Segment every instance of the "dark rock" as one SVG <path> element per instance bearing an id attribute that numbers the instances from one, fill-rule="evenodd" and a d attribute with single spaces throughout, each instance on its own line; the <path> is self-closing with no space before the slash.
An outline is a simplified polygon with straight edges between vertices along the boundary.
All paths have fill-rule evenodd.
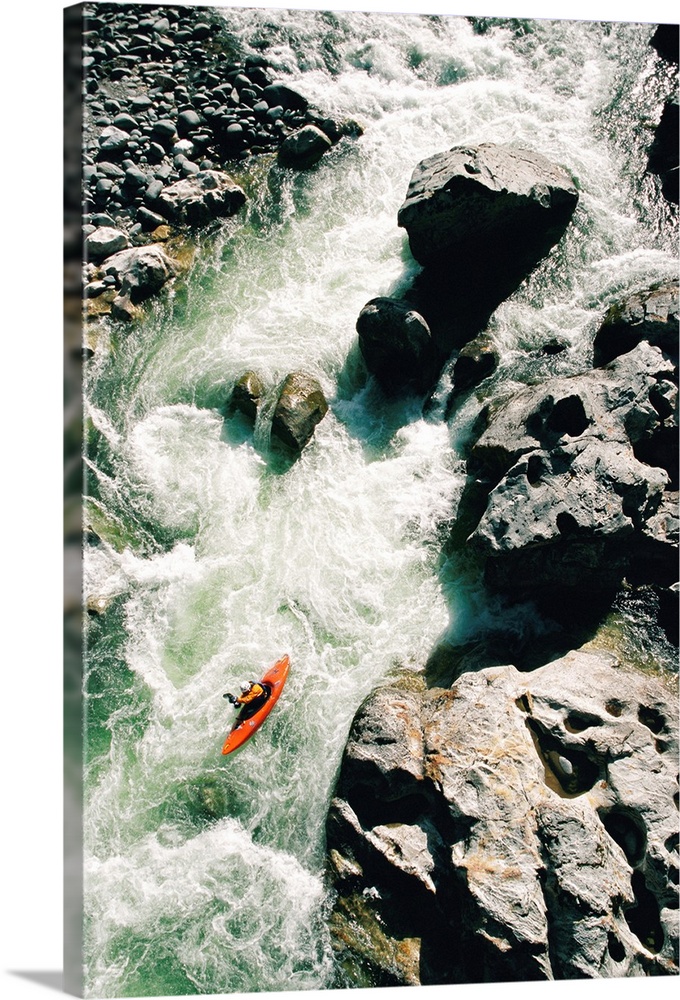
<path id="1" fill-rule="evenodd" d="M 288 374 L 283 384 L 273 415 L 271 432 L 274 437 L 294 453 L 299 454 L 312 438 L 315 428 L 328 411 L 328 405 L 320 384 L 314 377 L 302 372 Z"/>
<path id="2" fill-rule="evenodd" d="M 286 138 L 280 147 L 278 153 L 278 161 L 281 166 L 299 169 L 306 169 L 317 163 L 321 158 L 332 146 L 331 140 L 319 129 L 313 125 L 306 125 Z"/>
<path id="3" fill-rule="evenodd" d="M 105 161 L 102 161 L 97 164 L 97 174 L 113 179 L 120 179 L 125 176 L 125 172 L 121 167 L 116 164 Z"/>
<path id="4" fill-rule="evenodd" d="M 201 172 L 200 166 L 196 163 L 185 158 L 184 158 L 179 167 L 182 176 L 187 177 L 194 176 Z"/>
<path id="5" fill-rule="evenodd" d="M 86 299 L 97 297 L 105 292 L 108 286 L 102 281 L 93 281 L 84 286 L 83 290 L 83 294 Z"/>
<path id="6" fill-rule="evenodd" d="M 121 113 L 116 116 L 113 121 L 113 125 L 120 129 L 129 133 L 135 130 L 138 126 L 137 120 L 127 113 Z"/>
<path id="7" fill-rule="evenodd" d="M 168 220 L 175 223 L 196 226 L 202 225 L 216 218 L 233 215 L 245 204 L 245 194 L 229 175 L 220 171 L 200 171 L 190 177 L 186 178 L 164 188 L 158 199 L 158 207 Z"/>
<path id="8" fill-rule="evenodd" d="M 326 116 L 321 112 L 316 109 L 312 110 L 310 107 L 306 115 L 308 123 L 315 125 L 325 133 L 334 145 L 344 137 L 359 138 L 363 133 L 364 129 L 355 119 L 344 119 Z"/>
<path id="9" fill-rule="evenodd" d="M 164 145 L 166 145 L 173 141 L 177 134 L 177 130 L 174 122 L 169 119 L 161 119 L 154 122 L 152 128 L 152 135 L 153 139 Z"/>
<path id="10" fill-rule="evenodd" d="M 537 153 L 485 143 L 476 147 L 457 147 L 421 162 L 414 170 L 405 200 L 398 213 L 398 224 L 407 230 L 412 256 L 425 267 L 416 285 L 422 300 L 417 306 L 429 324 L 435 341 L 445 354 L 470 340 L 484 329 L 493 310 L 509 296 L 561 238 L 575 209 L 579 197 L 569 173 Z"/>
<path id="11" fill-rule="evenodd" d="M 248 371 L 237 381 L 232 392 L 230 402 L 232 407 L 245 415 L 254 421 L 256 417 L 259 405 L 264 393 L 264 387 L 258 375 L 254 372 Z"/>
<path id="12" fill-rule="evenodd" d="M 677 95 L 665 103 L 660 121 L 656 129 L 654 140 L 649 151 L 647 170 L 651 173 L 660 176 L 663 196 L 670 202 L 677 205 L 679 197 L 679 151 L 680 139 L 678 99 Z"/>
<path id="13" fill-rule="evenodd" d="M 672 585 L 660 589 L 658 593 L 659 604 L 658 621 L 672 644 L 678 647 L 680 639 L 680 586 L 677 582 Z"/>
<path id="14" fill-rule="evenodd" d="M 679 28 L 677 24 L 659 24 L 650 40 L 650 44 L 655 48 L 661 58 L 673 63 L 678 64 L 679 58 Z"/>
<path id="15" fill-rule="evenodd" d="M 94 191 L 94 197 L 95 203 L 102 207 L 105 205 L 113 191 L 114 187 L 114 181 L 108 178 L 101 178 L 97 180 Z"/>
<path id="16" fill-rule="evenodd" d="M 631 350 L 644 340 L 660 348 L 678 365 L 678 343 L 680 335 L 679 308 L 679 283 L 675 281 L 654 286 L 650 289 L 635 293 L 610 307 L 594 339 L 594 365 L 600 366 Z"/>
<path id="17" fill-rule="evenodd" d="M 510 259 L 520 251 L 531 250 L 534 263 L 547 253 L 562 235 L 576 207 L 578 195 L 571 178 L 566 171 L 535 152 L 488 144 L 475 147 L 457 147 L 421 162 L 414 171 L 406 198 L 398 213 L 398 224 L 407 230 L 413 256 L 423 265 L 443 264 L 451 268 L 478 254 L 485 258 L 499 242 L 504 243 L 501 252 Z"/>
<path id="18" fill-rule="evenodd" d="M 201 127 L 202 121 L 201 116 L 195 111 L 191 110 L 182 111 L 178 116 L 177 129 L 179 136 L 187 136 Z"/>
<path id="19" fill-rule="evenodd" d="M 568 343 L 558 338 L 553 338 L 544 344 L 541 349 L 541 353 L 548 356 L 553 356 L 562 353 L 568 349 Z"/>
<path id="20" fill-rule="evenodd" d="M 165 156 L 165 150 L 163 146 L 155 142 L 150 142 L 147 151 L 149 162 L 161 164 Z"/>
<path id="21" fill-rule="evenodd" d="M 431 384 L 438 367 L 429 329 L 423 317 L 406 302 L 385 297 L 378 297 L 368 302 L 363 308 L 357 320 L 356 328 L 359 336 L 359 347 L 369 372 L 374 375 L 382 387 L 390 393 L 408 387 L 421 392 Z"/>
<path id="22" fill-rule="evenodd" d="M 272 84 L 265 87 L 262 94 L 262 98 L 267 101 L 269 106 L 280 105 L 286 110 L 306 112 L 309 105 L 308 100 L 295 91 L 283 84 Z"/>
<path id="23" fill-rule="evenodd" d="M 138 167 L 133 165 L 125 171 L 125 182 L 136 189 L 149 184 L 149 177 L 143 170 Z"/>
<path id="24" fill-rule="evenodd" d="M 130 111 L 139 113 L 147 111 L 149 108 L 153 106 L 153 100 L 147 95 L 140 95 L 140 96 L 133 98 L 130 103 Z"/>
<path id="25" fill-rule="evenodd" d="M 497 368 L 499 358 L 497 350 L 492 339 L 488 335 L 482 334 L 462 348 L 455 362 L 453 370 L 453 392 L 463 391 L 477 385 Z"/>
<path id="26" fill-rule="evenodd" d="M 164 217 L 150 210 L 144 206 L 140 206 L 137 211 L 136 219 L 142 224 L 142 229 L 146 232 L 152 232 L 158 227 L 165 224 L 166 221 Z"/>
<path id="27" fill-rule="evenodd" d="M 264 67 L 256 66 L 248 66 L 248 57 L 246 60 L 246 72 L 251 81 L 263 88 L 265 88 L 273 82 L 270 74 Z"/>
<path id="28" fill-rule="evenodd" d="M 96 227 L 106 227 L 115 228 L 115 223 L 113 219 L 110 215 L 103 213 L 95 213 L 85 217 L 92 224 Z"/>
<path id="29" fill-rule="evenodd" d="M 157 202 L 164 188 L 163 182 L 159 177 L 149 182 L 144 195 L 145 200 L 149 203 L 153 203 Z"/>

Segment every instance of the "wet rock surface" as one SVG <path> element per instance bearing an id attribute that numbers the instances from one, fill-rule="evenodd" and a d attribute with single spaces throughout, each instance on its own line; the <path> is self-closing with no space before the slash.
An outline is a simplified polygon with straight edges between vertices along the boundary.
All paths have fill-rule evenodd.
<path id="1" fill-rule="evenodd" d="M 286 377 L 273 413 L 271 432 L 274 437 L 294 454 L 300 454 L 311 439 L 317 425 L 327 413 L 328 405 L 321 386 L 316 378 L 304 372 L 293 372 Z"/>
<path id="2" fill-rule="evenodd" d="M 594 365 L 598 367 L 631 350 L 643 340 L 661 349 L 677 366 L 678 362 L 679 312 L 678 282 L 669 282 L 630 295 L 610 307 L 594 338 Z"/>
<path id="3" fill-rule="evenodd" d="M 254 421 L 265 391 L 262 381 L 257 373 L 249 371 L 239 378 L 234 387 L 230 399 L 231 408 L 238 410 L 250 419 Z"/>
<path id="4" fill-rule="evenodd" d="M 422 389 L 431 383 L 437 372 L 437 354 L 433 344 L 430 330 L 424 318 L 405 301 L 384 297 L 379 297 L 369 301 L 362 309 L 356 324 L 360 351 L 368 369 L 388 392 L 407 388 Z"/>
<path id="5" fill-rule="evenodd" d="M 278 152 L 278 161 L 282 166 L 300 169 L 307 169 L 317 163 L 321 158 L 332 146 L 331 139 L 320 129 L 314 125 L 307 125 L 284 140 Z"/>
<path id="6" fill-rule="evenodd" d="M 331 923 L 338 959 L 354 983 L 369 972 L 382 985 L 521 980 L 677 973 L 677 716 L 674 694 L 659 681 L 630 672 L 608 653 L 578 651 L 527 674 L 505 665 L 462 675 L 451 689 L 420 689 L 412 682 L 374 691 L 356 715 L 327 820 L 329 871 L 339 894 Z"/>

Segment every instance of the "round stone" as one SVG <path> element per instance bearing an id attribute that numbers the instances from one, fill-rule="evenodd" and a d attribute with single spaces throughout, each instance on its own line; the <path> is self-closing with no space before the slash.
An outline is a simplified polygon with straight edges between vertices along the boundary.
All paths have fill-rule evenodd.
<path id="1" fill-rule="evenodd" d="M 102 227 L 94 230 L 85 240 L 85 250 L 87 258 L 96 261 L 100 261 L 123 249 L 127 248 L 128 242 L 126 235 L 120 230 L 107 227 Z"/>
<path id="2" fill-rule="evenodd" d="M 113 121 L 113 125 L 129 133 L 130 133 L 137 128 L 137 121 L 131 116 L 125 113 L 117 114 Z"/>

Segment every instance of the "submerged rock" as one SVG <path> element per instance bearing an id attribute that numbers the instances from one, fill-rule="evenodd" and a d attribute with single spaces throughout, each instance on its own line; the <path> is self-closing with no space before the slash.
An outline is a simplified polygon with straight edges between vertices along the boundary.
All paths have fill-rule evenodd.
<path id="1" fill-rule="evenodd" d="M 363 985 L 364 970 L 370 970 L 373 986 L 664 974 L 677 974 L 677 714 L 674 695 L 660 682 L 622 669 L 611 654 L 579 651 L 526 675 L 505 665 L 462 676 L 450 690 L 378 689 L 363 703 L 353 723 L 327 821 L 328 868 L 338 896 L 331 921 L 335 950 L 350 985 Z"/>
<path id="2" fill-rule="evenodd" d="M 332 146 L 331 140 L 321 129 L 314 125 L 307 125 L 286 138 L 279 149 L 277 157 L 280 165 L 297 169 L 307 169 L 317 163 L 321 158 Z"/>
<path id="3" fill-rule="evenodd" d="M 232 407 L 238 410 L 251 419 L 255 420 L 260 403 L 264 393 L 264 386 L 259 376 L 254 371 L 248 371 L 237 381 L 232 392 L 230 402 Z"/>
<path id="4" fill-rule="evenodd" d="M 303 372 L 295 372 L 288 375 L 283 384 L 273 415 L 271 431 L 275 438 L 295 454 L 300 454 L 313 436 L 315 428 L 328 411 L 328 404 L 318 380 Z"/>

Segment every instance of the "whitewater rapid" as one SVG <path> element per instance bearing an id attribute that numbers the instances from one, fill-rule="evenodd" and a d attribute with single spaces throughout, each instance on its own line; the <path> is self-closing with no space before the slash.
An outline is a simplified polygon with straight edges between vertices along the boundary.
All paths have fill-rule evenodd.
<path id="1" fill-rule="evenodd" d="M 243 214 L 202 247 L 184 300 L 171 311 L 158 308 L 133 335 L 117 336 L 92 361 L 85 379 L 86 459 L 98 493 L 91 512 L 105 540 L 85 548 L 85 594 L 110 600 L 107 613 L 89 624 L 86 655 L 85 856 L 87 990 L 97 996 L 322 989 L 337 982 L 325 919 L 328 902 L 323 878 L 325 814 L 352 716 L 370 689 L 399 670 L 421 670 L 438 641 L 463 642 L 498 613 L 474 581 L 441 568 L 442 544 L 465 478 L 460 448 L 475 400 L 452 427 L 445 422 L 446 376 L 425 416 L 420 398 L 388 402 L 366 377 L 356 351 L 355 318 L 368 299 L 397 292 L 418 271 L 395 219 L 416 162 L 453 145 L 493 141 L 531 147 L 568 168 L 578 180 L 580 207 L 562 244 L 492 320 L 490 331 L 501 351 L 500 381 L 511 364 L 555 336 L 574 346 L 567 363 L 576 366 L 597 318 L 622 290 L 675 275 L 678 265 L 663 226 L 667 210 L 643 181 L 647 123 L 661 111 L 649 25 L 536 22 L 476 34 L 466 18 L 234 9 L 223 12 L 230 28 L 252 52 L 264 36 L 275 71 L 322 109 L 363 122 L 363 137 L 341 143 L 310 173 L 269 176 Z M 271 392 L 288 372 L 301 368 L 319 378 L 331 408 L 299 462 L 282 468 L 269 461 L 265 438 L 222 410 L 230 389 L 245 370 L 255 369 Z M 283 697 L 258 736 L 231 760 L 219 756 L 232 711 L 221 695 L 261 672 L 287 651 L 293 665 Z M 531 630 L 533 621 L 521 608 L 507 627 Z"/>

